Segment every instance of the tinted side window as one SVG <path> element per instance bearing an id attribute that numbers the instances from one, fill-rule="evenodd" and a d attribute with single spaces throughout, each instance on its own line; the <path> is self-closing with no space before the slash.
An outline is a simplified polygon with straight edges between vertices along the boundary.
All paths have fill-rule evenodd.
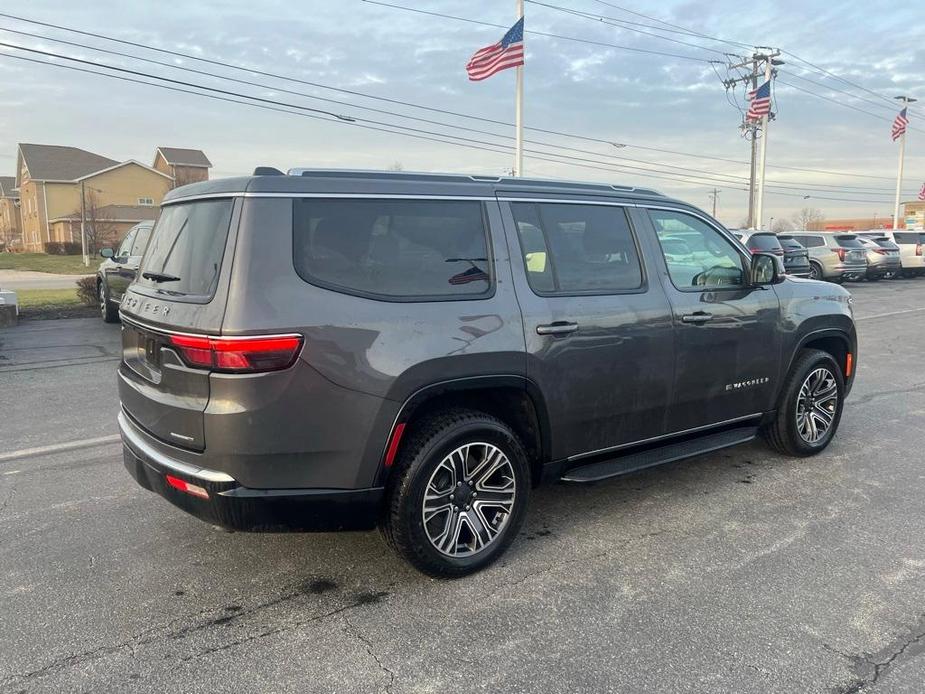
<path id="1" fill-rule="evenodd" d="M 397 299 L 440 297 L 474 297 L 485 295 L 491 286 L 489 258 L 482 204 L 476 201 L 300 198 L 293 200 L 293 258 L 296 271 L 303 279 L 332 289 Z"/>
<path id="2" fill-rule="evenodd" d="M 802 244 L 808 248 L 815 247 L 821 247 L 826 245 L 824 239 L 816 236 L 805 236 L 803 237 L 796 237 Z"/>
<path id="3" fill-rule="evenodd" d="M 781 245 L 776 236 L 772 234 L 755 234 L 748 238 L 748 246 L 753 249 L 765 251 L 779 250 Z"/>
<path id="4" fill-rule="evenodd" d="M 127 234 L 120 245 L 115 257 L 128 257 L 130 254 L 130 250 L 136 234 L 137 229 L 132 228 Z"/>
<path id="5" fill-rule="evenodd" d="M 137 229 L 132 247 L 130 253 L 131 256 L 141 256 L 144 252 L 151 234 L 152 226 L 139 226 Z"/>
<path id="6" fill-rule="evenodd" d="M 897 244 L 916 244 L 920 242 L 920 236 L 918 233 L 900 232 L 893 232 L 894 239 Z"/>
<path id="7" fill-rule="evenodd" d="M 682 212 L 662 210 L 648 210 L 649 215 L 655 227 L 671 280 L 678 288 L 721 287 L 741 287 L 747 282 L 742 257 L 733 246 L 719 231 L 693 216 Z"/>
<path id="8" fill-rule="evenodd" d="M 586 204 L 522 203 L 511 203 L 531 289 L 539 293 L 603 293 L 635 290 L 642 286 L 642 271 L 636 246 L 624 209 L 616 206 Z"/>

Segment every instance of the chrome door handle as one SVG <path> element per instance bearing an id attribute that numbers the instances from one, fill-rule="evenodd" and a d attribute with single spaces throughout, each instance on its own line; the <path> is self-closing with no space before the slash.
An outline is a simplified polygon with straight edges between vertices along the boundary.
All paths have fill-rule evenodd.
<path id="1" fill-rule="evenodd" d="M 708 313 L 700 312 L 692 314 L 684 315 L 681 318 L 683 323 L 694 324 L 701 324 L 709 322 L 713 319 L 713 315 Z"/>
<path id="2" fill-rule="evenodd" d="M 577 323 L 564 321 L 557 321 L 550 324 L 541 325 L 537 325 L 536 330 L 537 334 L 542 335 L 560 335 L 569 334 L 577 331 L 579 327 Z"/>

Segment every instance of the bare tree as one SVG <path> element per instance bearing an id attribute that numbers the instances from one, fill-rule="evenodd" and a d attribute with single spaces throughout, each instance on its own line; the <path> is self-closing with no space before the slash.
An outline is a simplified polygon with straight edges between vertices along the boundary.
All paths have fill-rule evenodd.
<path id="1" fill-rule="evenodd" d="M 811 228 L 811 225 L 817 224 L 825 220 L 825 215 L 821 209 L 810 207 L 805 207 L 793 215 L 791 219 L 796 229 L 805 230 Z"/>
<path id="2" fill-rule="evenodd" d="M 777 218 L 772 224 L 770 230 L 775 233 L 780 233 L 792 230 L 794 227 L 792 223 L 788 220 L 783 218 Z"/>
<path id="3" fill-rule="evenodd" d="M 88 253 L 92 256 L 97 253 L 100 248 L 111 244 L 113 245 L 119 241 L 118 234 L 118 226 L 112 222 L 112 219 L 99 203 L 99 199 L 94 191 L 87 191 L 85 205 L 85 229 Z M 80 220 L 80 210 L 78 209 L 76 214 Z"/>

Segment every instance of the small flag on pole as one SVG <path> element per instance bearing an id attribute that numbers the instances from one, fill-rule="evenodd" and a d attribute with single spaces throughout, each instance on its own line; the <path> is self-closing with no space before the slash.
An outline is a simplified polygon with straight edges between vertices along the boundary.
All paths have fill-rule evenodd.
<path id="1" fill-rule="evenodd" d="M 524 42 L 523 37 L 524 19 L 520 18 L 504 36 L 501 41 L 481 49 L 474 54 L 466 66 L 467 73 L 470 81 L 478 81 L 483 80 L 502 70 L 524 65 Z"/>
<path id="2" fill-rule="evenodd" d="M 749 102 L 749 107 L 746 116 L 746 120 L 760 120 L 762 117 L 770 114 L 771 106 L 771 81 L 769 80 L 756 89 L 748 92 L 746 97 Z"/>
<path id="3" fill-rule="evenodd" d="M 924 201 L 925 201 L 925 183 L 923 183 L 922 187 L 918 195 L 918 199 Z"/>
<path id="4" fill-rule="evenodd" d="M 892 125 L 892 133 L 891 131 L 892 140 L 895 141 L 900 137 L 906 133 L 906 129 L 908 124 L 907 109 L 903 108 L 896 117 Z"/>

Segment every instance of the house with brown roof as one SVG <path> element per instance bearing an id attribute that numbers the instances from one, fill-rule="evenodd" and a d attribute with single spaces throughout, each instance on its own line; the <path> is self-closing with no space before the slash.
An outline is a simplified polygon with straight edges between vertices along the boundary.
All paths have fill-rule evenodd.
<path id="1" fill-rule="evenodd" d="M 135 160 L 119 161 L 74 147 L 23 143 L 18 146 L 15 184 L 20 196 L 21 228 L 25 250 L 41 253 L 47 242 L 80 242 L 79 222 L 76 228 L 71 219 L 76 215 L 79 221 L 83 206 L 85 218 L 93 224 L 105 214 L 117 212 L 126 220 L 107 225 L 107 232 L 99 234 L 99 241 L 116 241 L 132 224 L 126 225 L 131 215 L 140 216 L 137 208 L 151 208 L 156 215 L 156 207 L 174 184 L 172 176 Z M 146 216 L 133 220 L 136 224 Z M 88 208 L 94 217 L 87 215 Z"/>
<path id="2" fill-rule="evenodd" d="M 169 175 L 174 179 L 174 187 L 180 186 L 209 179 L 209 170 L 212 164 L 201 150 L 169 147 L 157 147 L 153 164 L 153 168 Z"/>
<path id="3" fill-rule="evenodd" d="M 21 230 L 18 192 L 15 188 L 15 177 L 9 176 L 0 176 L 0 249 L 17 246 L 21 243 Z"/>

